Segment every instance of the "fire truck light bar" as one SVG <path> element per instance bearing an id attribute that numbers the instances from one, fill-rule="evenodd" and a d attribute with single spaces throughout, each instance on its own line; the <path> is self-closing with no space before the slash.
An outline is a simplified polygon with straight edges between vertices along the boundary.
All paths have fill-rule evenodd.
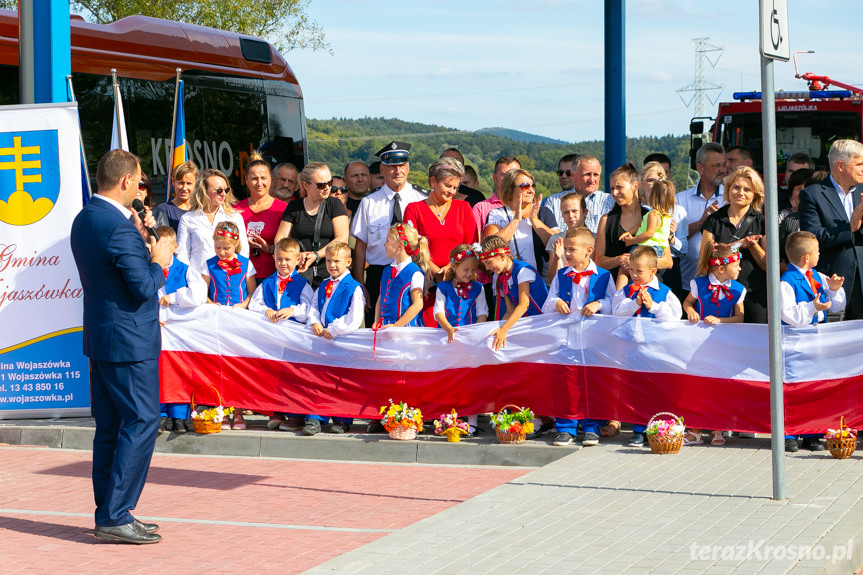
<path id="1" fill-rule="evenodd" d="M 775 93 L 776 99 L 801 99 L 806 100 L 811 99 L 844 98 L 850 98 L 853 93 L 849 90 L 822 90 L 820 91 L 779 91 Z M 733 93 L 733 98 L 740 101 L 749 100 L 761 100 L 762 93 L 758 91 L 752 92 L 737 92 Z"/>

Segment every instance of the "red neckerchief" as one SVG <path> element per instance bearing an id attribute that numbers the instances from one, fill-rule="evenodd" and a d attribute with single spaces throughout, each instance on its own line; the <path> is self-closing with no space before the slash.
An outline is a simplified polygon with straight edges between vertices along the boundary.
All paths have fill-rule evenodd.
<path id="1" fill-rule="evenodd" d="M 230 260 L 218 260 L 217 265 L 229 276 L 241 273 L 241 265 L 237 258 L 234 258 Z"/>
<path id="2" fill-rule="evenodd" d="M 169 274 L 170 268 L 163 268 L 163 274 L 165 279 L 167 280 Z"/>
<path id="3" fill-rule="evenodd" d="M 582 272 L 578 272 L 573 270 L 566 274 L 566 277 L 570 277 L 573 278 L 573 282 L 579 286 L 582 278 L 586 277 L 589 279 L 590 276 L 594 274 L 594 272 L 590 270 L 586 270 Z M 585 288 L 586 293 L 589 292 L 589 283 Z"/>
<path id="4" fill-rule="evenodd" d="M 327 299 L 331 298 L 332 295 L 334 290 L 334 283 L 332 279 L 329 279 L 325 289 L 325 295 Z"/>
<path id="5" fill-rule="evenodd" d="M 711 302 L 718 305 L 720 293 L 724 295 L 726 299 L 731 299 L 732 293 L 729 288 L 722 284 L 710 284 L 708 288 L 712 291 Z"/>
<path id="6" fill-rule="evenodd" d="M 634 294 L 636 294 L 640 289 L 644 287 L 643 285 L 634 283 L 629 285 L 628 297 L 632 298 Z"/>
<path id="7" fill-rule="evenodd" d="M 498 291 L 504 296 L 508 295 L 509 289 L 509 281 L 512 275 L 512 270 L 499 274 L 498 279 Z"/>
<path id="8" fill-rule="evenodd" d="M 399 272 L 397 268 L 398 267 L 392 266 L 391 269 L 390 276 L 391 274 L 391 279 L 395 279 L 397 276 Z"/>
<path id="9" fill-rule="evenodd" d="M 458 296 L 463 299 L 468 299 L 470 292 L 471 286 L 471 282 L 460 282 L 456 281 L 455 283 Z"/>
<path id="10" fill-rule="evenodd" d="M 822 286 L 815 278 L 812 269 L 806 271 L 804 275 L 805 275 L 814 294 L 817 297 Z"/>
<path id="11" fill-rule="evenodd" d="M 285 278 L 279 278 L 279 284 L 278 291 L 280 292 L 284 292 L 286 288 L 288 283 L 293 281 L 291 276 L 289 276 Z"/>

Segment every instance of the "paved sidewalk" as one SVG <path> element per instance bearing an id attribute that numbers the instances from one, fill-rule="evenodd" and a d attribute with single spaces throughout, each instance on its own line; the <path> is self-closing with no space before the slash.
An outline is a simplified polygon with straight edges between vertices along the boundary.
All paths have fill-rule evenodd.
<path id="1" fill-rule="evenodd" d="M 522 468 L 373 464 L 254 458 L 155 455 L 136 516 L 159 523 L 164 540 L 157 545 L 139 546 L 110 544 L 93 537 L 93 498 L 90 479 L 91 459 L 90 452 L 40 448 L 0 447 L 0 574 L 45 574 L 183 573 L 192 574 L 225 572 L 297 574 L 319 563 L 412 524 L 530 471 Z"/>
<path id="2" fill-rule="evenodd" d="M 863 562 L 863 455 L 855 454 L 850 460 L 834 461 L 828 452 L 803 452 L 787 456 L 787 502 L 772 502 L 771 463 L 768 439 L 734 439 L 725 447 L 686 447 L 677 455 L 654 456 L 649 449 L 626 448 L 618 437 L 597 447 L 586 448 L 451 508 L 311 569 L 308 574 L 448 573 L 613 574 L 854 574 Z M 808 556 L 801 546 L 813 546 Z"/>

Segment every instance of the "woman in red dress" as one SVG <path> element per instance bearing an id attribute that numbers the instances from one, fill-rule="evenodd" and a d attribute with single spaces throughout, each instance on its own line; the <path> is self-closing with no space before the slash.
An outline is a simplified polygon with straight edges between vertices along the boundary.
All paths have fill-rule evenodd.
<path id="1" fill-rule="evenodd" d="M 273 257 L 274 240 L 287 204 L 269 194 L 272 178 L 269 164 L 260 155 L 254 154 L 246 166 L 245 182 L 250 194 L 248 198 L 237 203 L 234 207 L 241 214 L 245 224 L 250 247 L 250 259 L 257 272 L 255 278 L 258 284 L 276 271 Z"/>
<path id="2" fill-rule="evenodd" d="M 404 211 L 403 221 L 415 228 L 420 235 L 428 238 L 432 263 L 431 270 L 436 280 L 440 281 L 450 265 L 449 255 L 452 249 L 461 244 L 472 244 L 478 242 L 478 230 L 469 202 L 454 199 L 464 172 L 463 164 L 451 158 L 442 158 L 429 166 L 429 179 L 430 193 L 427 199 L 409 204 Z M 435 298 L 433 288 L 426 299 L 423 311 L 423 319 L 426 326 L 433 327 L 437 325 L 433 317 L 432 308 Z"/>

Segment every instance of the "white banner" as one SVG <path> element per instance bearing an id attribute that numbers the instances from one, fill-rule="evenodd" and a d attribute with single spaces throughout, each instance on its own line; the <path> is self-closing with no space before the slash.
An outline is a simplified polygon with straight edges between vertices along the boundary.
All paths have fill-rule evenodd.
<path id="1" fill-rule="evenodd" d="M 75 104 L 46 104 L 42 105 L 0 107 L 0 327 L 0 417 L 72 415 L 89 413 L 89 383 L 87 361 L 82 354 L 82 290 L 70 248 L 69 235 L 72 221 L 82 206 L 81 172 L 77 108 Z"/>

